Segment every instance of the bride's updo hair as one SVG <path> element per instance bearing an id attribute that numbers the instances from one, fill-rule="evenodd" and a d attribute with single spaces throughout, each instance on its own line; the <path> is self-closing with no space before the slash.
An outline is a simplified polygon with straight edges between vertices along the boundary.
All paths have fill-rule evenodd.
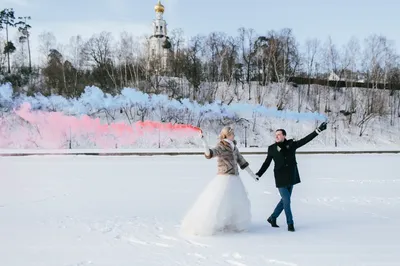
<path id="1" fill-rule="evenodd" d="M 225 139 L 231 135 L 234 134 L 234 129 L 232 127 L 228 126 L 227 126 L 223 128 L 222 129 L 219 135 L 219 140 L 221 140 Z"/>

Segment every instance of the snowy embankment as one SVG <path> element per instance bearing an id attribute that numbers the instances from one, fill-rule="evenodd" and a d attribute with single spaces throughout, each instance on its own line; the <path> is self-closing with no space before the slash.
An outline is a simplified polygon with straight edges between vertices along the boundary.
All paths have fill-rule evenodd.
<path id="1" fill-rule="evenodd" d="M 279 98 L 278 89 L 265 87 L 263 105 L 256 105 L 253 100 L 247 100 L 230 95 L 235 99 L 228 105 L 219 101 L 209 104 L 202 105 L 188 99 L 179 101 L 170 99 L 165 95 L 149 95 L 130 88 L 123 89 L 120 95 L 113 96 L 103 93 L 98 87 L 87 87 L 82 95 L 76 99 L 68 99 L 55 95 L 48 97 L 38 95 L 31 97 L 24 95 L 12 96 L 12 87 L 3 84 L 0 88 L 0 104 L 2 108 L 0 119 L 0 149 L 26 149 L 30 150 L 47 149 L 70 149 L 74 150 L 89 149 L 115 149 L 119 152 L 129 149 L 188 149 L 202 147 L 197 132 L 166 129 L 164 125 L 186 124 L 201 127 L 210 143 L 215 143 L 217 136 L 223 125 L 231 125 L 235 127 L 236 138 L 240 147 L 258 147 L 264 149 L 274 141 L 274 131 L 278 128 L 285 128 L 288 133 L 288 138 L 300 138 L 313 131 L 318 124 L 325 120 L 329 121 L 328 129 L 306 147 L 312 149 L 373 149 L 400 149 L 400 127 L 399 118 L 394 119 L 391 126 L 388 116 L 374 116 L 360 127 L 353 125 L 361 118 L 363 103 L 362 94 L 357 104 L 359 112 L 353 115 L 351 124 L 346 117 L 340 117 L 340 110 L 347 108 L 346 96 L 338 93 L 336 101 L 329 103 L 331 111 L 326 114 L 307 111 L 314 109 L 310 107 L 312 100 L 302 99 L 297 108 L 295 90 L 285 96 L 287 101 L 284 111 L 276 110 L 274 100 Z M 146 124 L 148 121 L 156 121 L 160 124 Z M 228 98 L 229 89 L 223 96 Z M 299 112 L 289 110 L 301 110 Z M 291 100 L 287 99 L 291 95 Z"/>
<path id="2" fill-rule="evenodd" d="M 215 176 L 216 160 L 205 160 L 203 156 L 128 157 L 57 156 L 19 157 L 0 157 L 0 184 L 0 251 L 0 266 L 52 266 L 56 265 L 75 266 L 103 266 L 107 265 L 130 266 L 224 265 L 243 266 L 334 266 L 338 265 L 361 266 L 397 266 L 400 260 L 399 230 L 400 212 L 400 174 L 398 170 L 400 156 L 393 155 L 298 155 L 298 161 L 302 182 L 294 187 L 292 205 L 296 232 L 287 232 L 284 213 L 278 220 L 279 228 L 271 228 L 266 220 L 280 198 L 273 180 L 273 172 L 270 168 L 258 183 L 244 172 L 240 172 L 251 202 L 252 222 L 248 232 L 204 237 L 185 236 L 180 233 L 180 224 L 187 211 L 210 180 Z M 245 156 L 253 170 L 257 171 L 266 156 Z"/>
<path id="3" fill-rule="evenodd" d="M 0 156 L 20 156 L 43 155 L 80 155 L 113 156 L 155 156 L 170 155 L 174 156 L 185 155 L 204 155 L 204 149 L 195 148 L 191 149 L 175 149 L 171 148 L 169 149 L 37 149 L 39 150 L 31 149 L 0 149 Z M 373 148 L 346 148 L 333 148 L 329 149 L 323 148 L 317 148 L 311 149 L 303 148 L 297 151 L 297 154 L 396 154 L 400 153 L 400 148 L 396 147 L 386 148 L 379 147 Z M 265 148 L 241 148 L 240 152 L 245 155 L 266 155 L 267 149 Z"/>

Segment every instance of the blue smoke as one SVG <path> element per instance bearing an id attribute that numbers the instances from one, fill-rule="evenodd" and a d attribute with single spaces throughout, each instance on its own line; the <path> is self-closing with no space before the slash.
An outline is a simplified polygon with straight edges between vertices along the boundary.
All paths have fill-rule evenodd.
<path id="1" fill-rule="evenodd" d="M 0 107 L 11 109 L 16 109 L 24 103 L 29 103 L 32 110 L 51 111 L 63 112 L 68 115 L 72 115 L 76 116 L 83 115 L 88 115 L 105 109 L 112 110 L 118 110 L 124 107 L 127 108 L 134 107 L 149 110 L 161 109 L 180 114 L 183 112 L 190 112 L 194 115 L 198 116 L 202 116 L 207 119 L 212 119 L 229 118 L 256 115 L 265 117 L 269 117 L 298 120 L 311 120 L 326 121 L 328 117 L 319 113 L 305 113 L 290 111 L 281 111 L 274 108 L 269 108 L 259 105 L 254 105 L 243 103 L 234 103 L 227 105 L 217 101 L 213 103 L 201 105 L 188 99 L 184 99 L 180 101 L 174 99 L 170 99 L 165 95 L 151 95 L 144 93 L 132 88 L 124 88 L 119 95 L 113 96 L 109 94 L 104 94 L 99 88 L 94 86 L 86 87 L 83 94 L 79 98 L 67 99 L 58 95 L 54 95 L 47 97 L 37 93 L 34 97 L 23 94 L 13 97 L 13 90 L 10 84 L 5 84 L 0 86 Z"/>

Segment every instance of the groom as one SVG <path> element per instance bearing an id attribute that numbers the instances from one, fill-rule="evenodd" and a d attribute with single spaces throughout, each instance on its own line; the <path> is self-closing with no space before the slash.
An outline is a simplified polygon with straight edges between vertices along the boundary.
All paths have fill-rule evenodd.
<path id="1" fill-rule="evenodd" d="M 274 171 L 275 183 L 281 196 L 281 198 L 274 211 L 267 220 L 271 225 L 273 227 L 279 227 L 276 222 L 276 220 L 284 209 L 289 231 L 295 232 L 290 203 L 291 203 L 291 196 L 294 184 L 301 183 L 295 154 L 297 149 L 308 143 L 326 129 L 328 123 L 324 122 L 314 131 L 305 137 L 297 141 L 292 139 L 286 140 L 286 131 L 283 129 L 278 129 L 275 134 L 276 142 L 268 147 L 268 154 L 260 169 L 256 174 L 259 178 L 263 175 L 270 165 L 272 160 L 274 160 Z"/>

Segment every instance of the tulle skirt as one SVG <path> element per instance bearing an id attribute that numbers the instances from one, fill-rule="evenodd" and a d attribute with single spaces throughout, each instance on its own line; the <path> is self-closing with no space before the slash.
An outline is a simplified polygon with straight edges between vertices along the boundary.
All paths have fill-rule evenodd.
<path id="1" fill-rule="evenodd" d="M 227 232 L 238 232 L 245 231 L 248 227 L 251 221 L 251 207 L 247 192 L 240 177 L 235 175 L 217 175 L 206 187 L 204 191 L 199 196 L 184 218 L 181 225 L 181 233 L 188 235 L 192 235 L 207 236 Z"/>

